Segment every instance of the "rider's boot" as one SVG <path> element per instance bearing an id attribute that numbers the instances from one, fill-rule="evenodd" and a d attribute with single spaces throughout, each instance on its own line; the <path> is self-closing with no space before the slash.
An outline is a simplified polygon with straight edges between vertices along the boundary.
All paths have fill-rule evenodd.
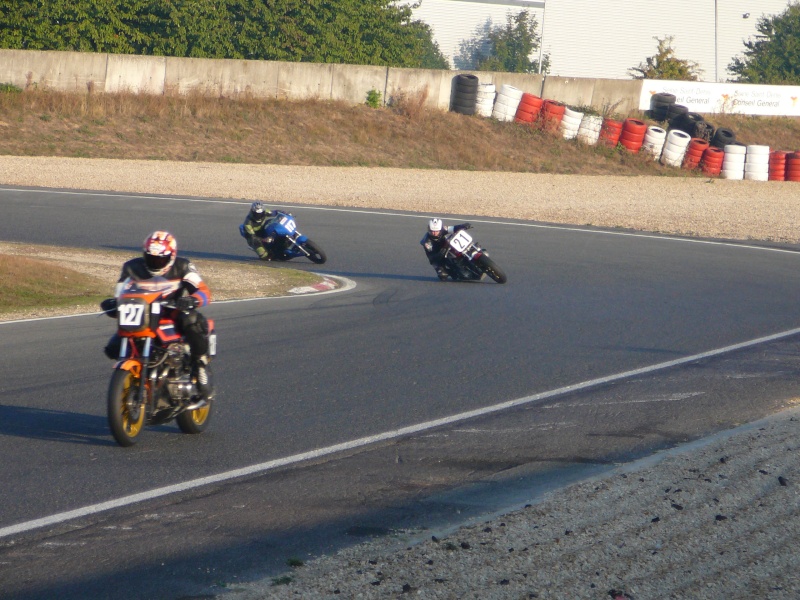
<path id="1" fill-rule="evenodd" d="M 439 266 L 438 265 L 435 269 L 435 270 L 439 279 L 443 281 L 447 280 L 448 276 L 446 272 L 443 267 Z"/>

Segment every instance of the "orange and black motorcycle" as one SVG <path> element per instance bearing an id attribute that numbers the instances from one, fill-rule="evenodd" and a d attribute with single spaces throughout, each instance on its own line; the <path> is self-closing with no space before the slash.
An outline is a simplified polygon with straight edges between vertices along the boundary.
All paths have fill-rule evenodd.
<path id="1" fill-rule="evenodd" d="M 182 432 L 192 434 L 201 433 L 206 429 L 210 419 L 213 400 L 203 400 L 191 375 L 191 361 L 189 347 L 185 340 L 176 330 L 171 314 L 176 308 L 172 299 L 180 283 L 157 277 L 140 281 L 128 279 L 118 285 L 117 308 L 118 335 L 121 339 L 119 360 L 115 364 L 108 392 L 107 406 L 108 420 L 114 438 L 122 446 L 129 447 L 135 444 L 145 425 L 159 425 L 175 419 Z M 213 320 L 209 319 L 209 356 L 216 354 L 216 337 Z"/>

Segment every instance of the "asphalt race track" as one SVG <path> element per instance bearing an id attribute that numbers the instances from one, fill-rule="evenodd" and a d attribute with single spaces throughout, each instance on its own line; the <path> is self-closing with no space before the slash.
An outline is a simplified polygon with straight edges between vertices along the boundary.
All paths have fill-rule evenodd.
<path id="1" fill-rule="evenodd" d="M 795 329 L 800 327 L 800 258 L 794 249 L 674 238 L 480 218 L 445 217 L 446 225 L 470 219 L 474 236 L 508 274 L 509 283 L 439 283 L 418 242 L 426 229 L 426 215 L 292 206 L 299 228 L 329 254 L 325 266 L 295 259 L 289 266 L 351 279 L 357 287 L 344 293 L 213 304 L 203 312 L 217 321 L 219 354 L 214 364 L 217 390 L 212 425 L 202 436 L 185 436 L 172 424 L 146 430 L 134 448 L 118 448 L 106 425 L 105 400 L 111 365 L 101 351 L 114 323 L 99 314 L 0 324 L 0 481 L 0 589 L 4 598 L 60 597 L 186 597 L 285 565 L 287 556 L 331 550 L 356 522 L 377 533 L 414 522 L 413 515 L 444 516 L 445 509 L 419 505 L 467 481 L 515 469 L 514 481 L 566 482 L 580 475 L 575 466 L 604 466 L 770 414 L 796 392 Z M 0 189 L 0 240 L 139 252 L 142 239 L 155 228 L 173 232 L 185 257 L 254 261 L 237 230 L 250 202 L 42 190 Z M 212 513 L 225 537 L 189 538 L 185 527 L 203 528 Z M 138 539 L 123 522 L 149 524 Z M 131 559 L 114 558 L 125 538 Z M 112 595 L 110 581 L 125 588 Z"/>

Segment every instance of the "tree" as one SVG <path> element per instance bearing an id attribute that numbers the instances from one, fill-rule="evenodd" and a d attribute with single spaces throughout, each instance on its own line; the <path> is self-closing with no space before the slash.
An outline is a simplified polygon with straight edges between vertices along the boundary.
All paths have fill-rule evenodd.
<path id="1" fill-rule="evenodd" d="M 548 55 L 542 57 L 541 70 L 538 58 L 530 58 L 540 49 L 541 37 L 537 32 L 538 23 L 535 16 L 526 9 L 515 15 L 507 14 L 505 25 L 493 26 L 490 20 L 476 30 L 476 35 L 462 43 L 459 54 L 456 58 L 456 66 L 461 69 L 484 71 L 495 71 L 525 73 L 548 73 L 550 60 Z"/>
<path id="2" fill-rule="evenodd" d="M 759 84 L 800 84 L 800 4 L 792 3 L 782 14 L 770 17 L 764 16 L 758 19 L 756 40 L 745 41 L 744 58 L 736 57 L 728 67 L 728 72 L 735 76 L 737 82 Z"/>
<path id="3" fill-rule="evenodd" d="M 655 37 L 658 43 L 656 54 L 646 58 L 645 62 L 629 69 L 629 72 L 634 79 L 651 79 L 697 81 L 701 72 L 696 62 L 677 58 L 672 47 L 674 36 L 667 36 L 663 38 Z"/>
<path id="4" fill-rule="evenodd" d="M 433 40 L 430 27 L 411 18 L 414 5 L 401 5 L 391 0 L 49 0 L 0 0 L 0 48 L 122 53 L 189 57 L 230 58 L 380 65 L 448 69 L 449 64 Z"/>

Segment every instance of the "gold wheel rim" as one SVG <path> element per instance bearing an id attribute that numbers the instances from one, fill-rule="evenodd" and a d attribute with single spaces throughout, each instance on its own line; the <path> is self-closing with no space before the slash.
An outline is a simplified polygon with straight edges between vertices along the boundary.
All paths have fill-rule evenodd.
<path id="1" fill-rule="evenodd" d="M 127 402 L 130 395 L 135 394 L 140 381 L 129 373 L 125 380 L 123 391 L 121 408 L 122 414 L 122 423 L 124 431 L 131 437 L 136 437 L 141 431 L 144 425 L 145 417 L 145 408 L 143 404 L 140 408 L 138 418 L 134 421 L 131 417 L 128 409 Z"/>

